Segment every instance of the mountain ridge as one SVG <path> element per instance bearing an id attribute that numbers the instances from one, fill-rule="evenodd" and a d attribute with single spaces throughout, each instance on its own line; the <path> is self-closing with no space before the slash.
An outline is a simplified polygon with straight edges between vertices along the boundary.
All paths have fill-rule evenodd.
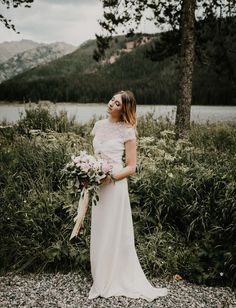
<path id="1" fill-rule="evenodd" d="M 31 40 L 21 39 L 23 40 L 15 41 L 5 41 L 1 43 L 0 44 L 0 63 L 2 63 L 6 61 L 15 55 L 15 54 L 20 53 L 40 45 L 40 43 Z"/>
<path id="2" fill-rule="evenodd" d="M 41 64 L 45 64 L 60 57 L 65 55 L 74 51 L 76 47 L 72 45 L 67 44 L 63 42 L 57 42 L 48 44 L 40 43 L 35 46 L 37 47 L 30 46 L 33 47 L 18 53 L 14 54 L 11 58 L 0 64 L 0 83 L 13 77 L 23 72 L 33 68 Z"/>
<path id="3" fill-rule="evenodd" d="M 17 100 L 30 101 L 49 100 L 56 102 L 62 101 L 81 102 L 104 102 L 115 92 L 120 89 L 129 89 L 134 92 L 139 104 L 161 104 L 172 105 L 177 104 L 179 72 L 179 59 L 177 53 L 157 61 L 153 61 L 147 56 L 154 44 L 160 44 L 160 33 L 151 35 L 145 34 L 136 34 L 130 38 L 119 36 L 114 37 L 111 47 L 106 52 L 105 61 L 98 63 L 93 59 L 93 53 L 96 46 L 96 40 L 88 40 L 73 52 L 42 66 L 41 65 L 0 84 L 0 100 Z M 236 69 L 236 54 L 228 52 L 226 62 L 219 61 L 223 48 L 227 50 L 236 49 L 236 31 L 227 32 L 227 27 L 235 28 L 235 19 L 227 21 L 223 24 L 221 33 L 214 31 L 206 33 L 209 39 L 205 40 L 204 51 L 206 57 L 202 63 L 197 57 L 195 62 L 193 84 L 193 104 L 204 105 L 236 105 L 236 81 L 232 74 Z M 137 43 L 145 36 L 153 39 L 142 45 Z M 127 45 L 135 41 L 135 47 L 127 53 Z"/>

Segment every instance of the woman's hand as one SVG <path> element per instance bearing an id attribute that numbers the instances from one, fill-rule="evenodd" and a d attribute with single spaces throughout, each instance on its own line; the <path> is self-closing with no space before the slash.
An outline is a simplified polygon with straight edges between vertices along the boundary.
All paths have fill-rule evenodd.
<path id="1" fill-rule="evenodd" d="M 112 179 L 110 175 L 107 175 L 106 177 L 101 180 L 101 185 L 105 185 L 111 183 L 112 181 Z"/>
<path id="2" fill-rule="evenodd" d="M 115 180 L 121 180 L 129 176 L 134 174 L 136 170 L 136 140 L 134 140 L 132 139 L 125 142 L 125 164 L 126 166 L 120 171 L 116 172 L 115 176 Z"/>

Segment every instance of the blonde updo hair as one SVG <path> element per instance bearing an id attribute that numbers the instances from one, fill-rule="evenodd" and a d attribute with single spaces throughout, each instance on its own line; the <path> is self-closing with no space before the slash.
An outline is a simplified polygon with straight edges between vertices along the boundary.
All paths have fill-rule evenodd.
<path id="1" fill-rule="evenodd" d="M 136 101 L 133 92 L 132 92 L 128 90 L 124 91 L 122 90 L 114 94 L 121 94 L 122 104 L 122 108 L 121 121 L 123 121 L 126 123 L 131 125 L 136 129 L 137 124 L 136 109 Z"/>

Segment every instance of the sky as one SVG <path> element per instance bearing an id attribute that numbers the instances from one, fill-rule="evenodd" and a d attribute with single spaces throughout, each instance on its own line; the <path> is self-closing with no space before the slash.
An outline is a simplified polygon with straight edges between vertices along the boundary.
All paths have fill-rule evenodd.
<path id="1" fill-rule="evenodd" d="M 34 0 L 34 1 L 30 8 L 21 7 L 8 9 L 0 3 L 0 8 L 1 12 L 7 19 L 11 19 L 17 30 L 21 34 L 17 34 L 12 30 L 7 29 L 1 22 L 0 25 L 0 43 L 6 41 L 17 41 L 23 39 L 27 39 L 42 43 L 63 42 L 77 46 L 89 39 L 95 39 L 95 34 L 101 34 L 101 28 L 97 19 L 101 19 L 103 14 L 102 5 L 100 0 Z M 142 32 L 151 33 L 158 32 L 154 24 L 148 21 L 143 21 L 138 31 Z"/>

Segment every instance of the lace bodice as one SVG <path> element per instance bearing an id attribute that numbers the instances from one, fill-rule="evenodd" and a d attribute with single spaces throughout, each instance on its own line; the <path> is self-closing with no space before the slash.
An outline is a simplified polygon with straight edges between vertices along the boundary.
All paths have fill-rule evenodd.
<path id="1" fill-rule="evenodd" d="M 92 136 L 94 134 L 93 145 L 95 155 L 99 155 L 107 160 L 111 163 L 116 164 L 122 164 L 122 158 L 124 151 L 125 147 L 124 146 L 125 142 L 129 140 L 136 139 L 135 130 L 133 127 L 129 127 L 123 122 L 110 122 L 109 119 L 104 119 L 96 122 L 91 132 Z"/>

